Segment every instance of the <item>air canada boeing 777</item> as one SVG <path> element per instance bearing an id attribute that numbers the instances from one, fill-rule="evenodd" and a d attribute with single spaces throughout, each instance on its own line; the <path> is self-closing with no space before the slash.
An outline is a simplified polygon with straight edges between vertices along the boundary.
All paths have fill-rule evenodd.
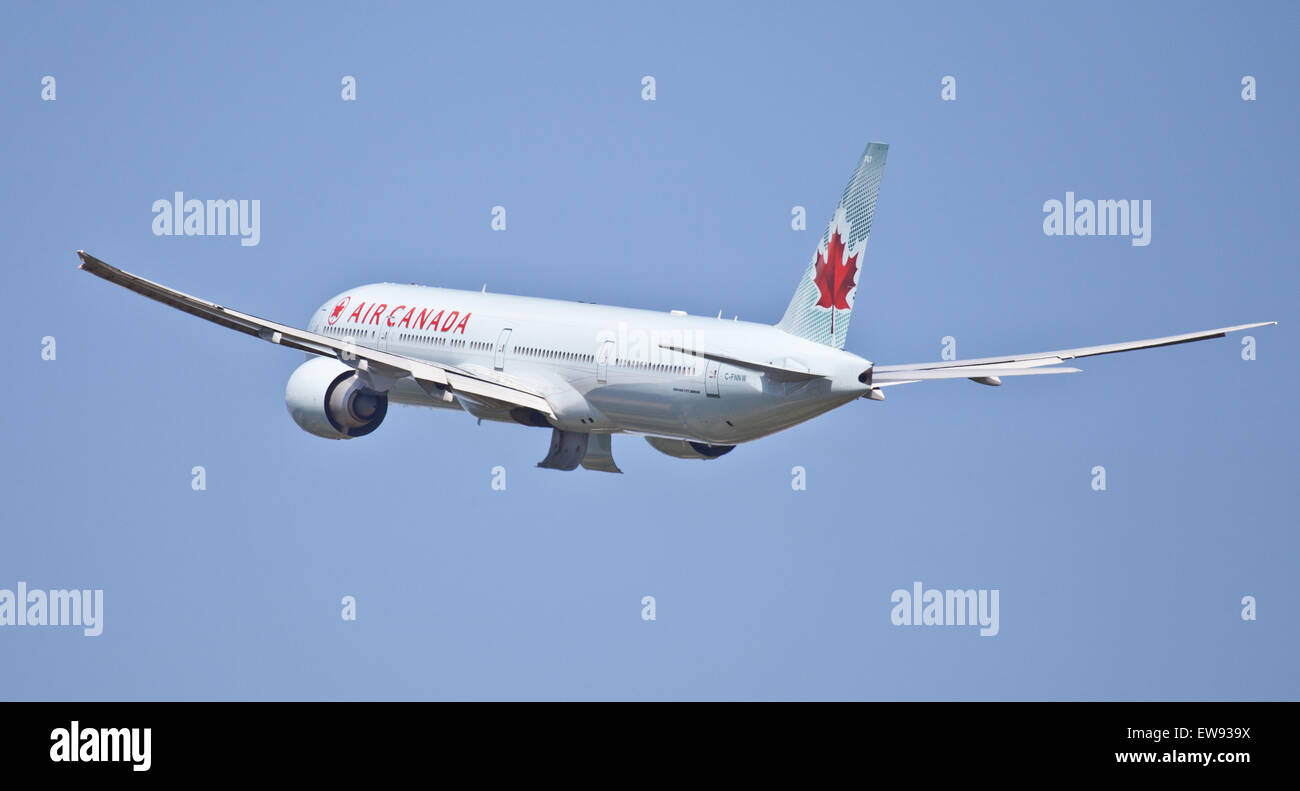
<path id="1" fill-rule="evenodd" d="M 879 365 L 843 349 L 889 146 L 873 142 L 865 149 L 780 322 L 772 325 L 546 299 L 390 283 L 358 286 L 330 299 L 317 309 L 303 329 L 255 317 L 130 274 L 80 251 L 81 269 L 194 316 L 310 355 L 289 377 L 285 398 L 291 416 L 304 431 L 332 440 L 368 435 L 383 422 L 390 402 L 463 410 L 476 418 L 552 429 L 549 450 L 539 467 L 620 472 L 612 456 L 611 435 L 639 435 L 661 452 L 678 458 L 713 459 L 749 442 L 803 422 L 857 399 L 883 400 L 886 386 L 962 377 L 986 385 L 1000 385 L 1005 377 L 1080 371 L 1060 364 L 1079 358 L 1203 340 L 1275 322 L 1262 322 L 1138 341 L 1027 354 L 909 364 Z"/>

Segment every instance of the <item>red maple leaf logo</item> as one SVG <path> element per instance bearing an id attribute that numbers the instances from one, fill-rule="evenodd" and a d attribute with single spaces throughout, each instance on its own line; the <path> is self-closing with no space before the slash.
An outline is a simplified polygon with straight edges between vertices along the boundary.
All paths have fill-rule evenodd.
<path id="1" fill-rule="evenodd" d="M 814 275 L 814 280 L 820 292 L 820 297 L 817 303 L 817 307 L 848 310 L 852 307 L 847 301 L 848 294 L 856 286 L 857 262 L 860 252 L 850 256 L 840 230 L 841 218 L 837 217 L 832 225 L 832 232 L 824 254 L 819 248 Z"/>
<path id="2" fill-rule="evenodd" d="M 350 296 L 347 296 L 335 305 L 332 312 L 327 321 L 328 325 L 334 325 L 350 302 Z"/>

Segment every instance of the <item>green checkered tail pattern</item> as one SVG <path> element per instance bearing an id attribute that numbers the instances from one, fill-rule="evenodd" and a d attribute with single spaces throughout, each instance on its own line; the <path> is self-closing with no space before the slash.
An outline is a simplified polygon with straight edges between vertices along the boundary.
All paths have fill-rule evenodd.
<path id="1" fill-rule="evenodd" d="M 839 349 L 844 347 L 856 291 L 861 276 L 864 252 L 871 226 L 888 150 L 887 144 L 872 142 L 866 147 L 831 219 L 826 228 L 807 268 L 799 281 L 793 298 L 777 327 L 785 332 Z"/>

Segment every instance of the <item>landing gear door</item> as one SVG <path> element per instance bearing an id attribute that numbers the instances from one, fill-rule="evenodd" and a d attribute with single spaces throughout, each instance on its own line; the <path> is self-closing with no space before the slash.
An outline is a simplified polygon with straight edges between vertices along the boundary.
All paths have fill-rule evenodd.
<path id="1" fill-rule="evenodd" d="M 494 369 L 500 371 L 504 368 L 506 349 L 508 345 L 511 333 L 511 329 L 507 328 L 502 330 L 496 342 L 494 360 Z"/>
<path id="2" fill-rule="evenodd" d="M 603 384 L 607 382 L 609 364 L 614 354 L 615 342 L 611 340 L 605 340 L 599 345 L 596 357 L 597 363 L 596 381 Z"/>
<path id="3" fill-rule="evenodd" d="M 706 396 L 715 398 L 720 397 L 719 382 L 719 375 L 720 363 L 715 360 L 709 360 L 706 368 L 705 381 Z"/>

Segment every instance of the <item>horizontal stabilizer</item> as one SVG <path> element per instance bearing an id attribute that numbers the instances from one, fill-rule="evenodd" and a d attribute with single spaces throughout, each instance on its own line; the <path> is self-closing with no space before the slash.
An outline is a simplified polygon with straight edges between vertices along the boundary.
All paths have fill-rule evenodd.
<path id="1" fill-rule="evenodd" d="M 805 369 L 794 368 L 787 362 L 774 360 L 762 362 L 743 358 L 716 350 L 704 350 L 666 344 L 659 344 L 660 348 L 683 353 L 716 361 L 750 368 L 762 371 L 778 379 L 801 380 L 821 378 L 822 374 L 811 372 Z"/>

